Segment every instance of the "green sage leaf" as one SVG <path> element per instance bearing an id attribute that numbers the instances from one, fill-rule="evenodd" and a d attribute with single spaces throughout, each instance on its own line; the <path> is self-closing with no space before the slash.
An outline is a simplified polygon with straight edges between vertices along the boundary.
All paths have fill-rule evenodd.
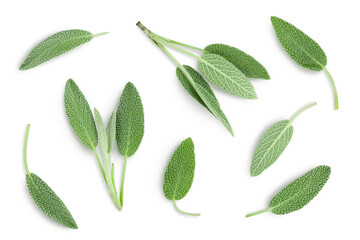
<path id="1" fill-rule="evenodd" d="M 103 120 L 99 112 L 95 107 L 94 110 L 95 121 L 99 137 L 99 139 L 101 147 L 103 154 L 104 158 L 108 154 L 109 146 L 107 133 L 104 125 Z"/>
<path id="2" fill-rule="evenodd" d="M 267 211 L 271 211 L 275 214 L 280 214 L 278 215 L 287 214 L 296 211 L 302 208 L 310 202 L 321 190 L 328 180 L 330 176 L 331 172 L 331 168 L 329 166 L 321 165 L 309 171 L 304 175 L 298 178 L 291 183 L 282 190 L 271 200 L 269 208 L 264 210 L 247 215 L 247 217 L 253 216 Z"/>
<path id="3" fill-rule="evenodd" d="M 116 115 L 117 111 L 115 109 L 110 117 L 106 130 L 107 135 L 108 139 L 108 145 L 109 143 L 108 150 L 109 155 L 112 152 L 115 140 L 116 132 Z"/>
<path id="4" fill-rule="evenodd" d="M 65 107 L 67 116 L 71 126 L 80 140 L 84 143 L 85 146 L 94 151 L 96 149 L 98 142 L 98 137 L 94 119 L 89 105 L 85 97 L 75 82 L 71 79 L 69 79 L 66 84 L 64 97 L 65 101 Z"/>
<path id="5" fill-rule="evenodd" d="M 118 107 L 116 121 L 116 134 L 117 146 L 119 153 L 126 157 L 132 156 L 137 150 L 142 140 L 144 133 L 144 114 L 142 102 L 139 94 L 136 88 L 132 83 L 128 82 L 125 87 L 122 93 Z"/>
<path id="6" fill-rule="evenodd" d="M 216 54 L 205 53 L 198 62 L 198 66 L 201 73 L 211 82 L 224 90 L 234 95 L 249 99 L 256 99 L 257 97 L 253 86 L 243 73 L 231 63 L 221 56 Z"/>
<path id="7" fill-rule="evenodd" d="M 107 33 L 93 34 L 84 30 L 78 30 L 74 29 L 70 30 L 61 31 L 48 37 L 32 49 L 20 67 L 20 70 L 26 70 L 37 66 L 49 60 L 81 45 L 92 40 L 94 36 L 102 35 Z"/>
<path id="8" fill-rule="evenodd" d="M 307 106 L 300 111 L 290 120 L 283 120 L 278 122 L 270 127 L 263 136 L 254 153 L 250 169 L 251 176 L 257 176 L 260 174 L 270 166 L 278 159 L 285 149 L 289 143 L 292 137 L 293 131 L 292 123 L 297 116 L 307 109 L 315 105 L 316 103 Z"/>
<path id="9" fill-rule="evenodd" d="M 191 138 L 187 138 L 187 139 L 183 141 L 173 154 L 171 159 L 167 167 L 164 177 L 163 188 L 164 194 L 167 199 L 172 200 L 175 207 L 177 211 L 183 214 L 190 215 L 200 215 L 198 214 L 186 213 L 177 208 L 175 201 L 184 198 L 189 191 L 191 187 L 193 181 L 195 168 L 195 159 L 194 146 L 193 142 Z"/>
<path id="10" fill-rule="evenodd" d="M 331 82 L 333 88 L 334 94 L 334 108 L 338 110 L 338 96 L 337 91 L 334 80 L 329 72 L 325 66 L 327 65 L 327 58 L 325 53 L 319 45 L 319 44 L 312 39 L 302 31 L 293 25 L 288 22 L 281 19 L 273 16 L 271 19 L 273 27 L 275 31 L 277 37 L 285 50 L 296 63 L 303 67 L 311 70 L 318 71 L 324 70 L 328 76 Z"/>
<path id="11" fill-rule="evenodd" d="M 204 50 L 209 53 L 220 55 L 233 64 L 243 73 L 249 78 L 260 79 L 271 79 L 267 71 L 264 66 L 251 56 L 240 50 L 234 47 L 223 44 L 212 44 L 207 46 Z"/>

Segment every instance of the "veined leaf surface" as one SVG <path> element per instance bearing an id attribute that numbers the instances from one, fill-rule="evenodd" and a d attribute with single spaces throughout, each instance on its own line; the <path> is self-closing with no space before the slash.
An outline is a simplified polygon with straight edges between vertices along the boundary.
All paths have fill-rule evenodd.
<path id="1" fill-rule="evenodd" d="M 34 201 L 39 208 L 46 214 L 51 218 L 62 225 L 73 229 L 77 229 L 78 227 L 70 212 L 62 201 L 50 187 L 39 177 L 35 173 L 30 173 L 26 175 L 26 181 L 29 192 Z"/>
<path id="2" fill-rule="evenodd" d="M 207 46 L 204 50 L 207 52 L 219 55 L 223 57 L 227 60 L 233 64 L 243 73 L 249 78 L 260 79 L 271 79 L 267 71 L 264 66 L 251 56 L 240 50 L 234 47 L 223 44 L 212 44 Z"/>
<path id="3" fill-rule="evenodd" d="M 263 136 L 254 153 L 250 169 L 251 176 L 257 176 L 274 163 L 280 156 L 287 146 L 290 141 L 292 137 L 293 131 L 292 122 L 303 112 L 317 103 L 313 103 L 302 108 L 291 120 L 283 120 L 276 123 L 269 128 Z"/>
<path id="4" fill-rule="evenodd" d="M 106 130 L 107 135 L 108 139 L 108 145 L 109 143 L 108 150 L 109 155 L 112 152 L 115 140 L 116 132 L 116 115 L 117 111 L 115 109 L 110 117 Z"/>
<path id="5" fill-rule="evenodd" d="M 75 82 L 71 79 L 69 79 L 66 84 L 64 97 L 65 101 L 65 107 L 67 116 L 72 127 L 76 134 L 83 143 L 91 150 L 95 150 L 98 143 L 98 137 L 94 119 L 89 105 L 85 97 Z"/>
<path id="6" fill-rule="evenodd" d="M 94 36 L 105 34 L 105 33 L 98 34 L 94 35 L 87 31 L 74 29 L 70 30 L 61 31 L 48 37 L 33 48 L 24 61 L 20 66 L 20 70 L 26 70 L 37 66 L 49 60 L 81 45 L 92 40 Z"/>
<path id="7" fill-rule="evenodd" d="M 187 139 L 183 141 L 174 153 L 167 167 L 164 177 L 163 190 L 165 195 L 167 199 L 172 200 L 176 209 L 181 213 L 189 215 L 198 215 L 186 213 L 177 208 L 174 200 L 179 200 L 186 196 L 190 189 L 193 181 L 195 168 L 195 159 L 194 146 L 193 142 L 191 138 L 187 138 Z"/>
<path id="8" fill-rule="evenodd" d="M 280 214 L 278 215 L 287 214 L 296 211 L 302 208 L 310 202 L 321 190 L 328 180 L 332 169 L 328 166 L 322 165 L 311 170 L 304 175 L 298 178 L 291 183 L 282 190 L 271 200 L 269 208 L 264 210 L 247 215 L 247 217 L 253 216 L 267 211 L 271 211 L 275 214 Z"/>
<path id="9" fill-rule="evenodd" d="M 198 62 L 198 66 L 201 73 L 211 82 L 224 90 L 234 95 L 249 99 L 256 99 L 257 97 L 253 86 L 243 73 L 230 62 L 221 56 L 216 54 L 205 53 Z"/>
<path id="10" fill-rule="evenodd" d="M 116 121 L 116 134 L 117 146 L 119 153 L 124 156 L 129 157 L 133 155 L 137 150 L 142 140 L 144 133 L 144 114 L 142 102 L 139 94 L 136 88 L 132 83 L 128 82 L 125 87 L 122 93 L 118 107 Z"/>

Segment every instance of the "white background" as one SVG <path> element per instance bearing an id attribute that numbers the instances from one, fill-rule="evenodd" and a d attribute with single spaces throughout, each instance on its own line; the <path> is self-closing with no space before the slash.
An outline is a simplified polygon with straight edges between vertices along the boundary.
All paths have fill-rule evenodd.
<path id="1" fill-rule="evenodd" d="M 0 239 L 7 239 L 120 239 L 271 239 L 358 239 L 359 207 L 359 121 L 359 19 L 357 1 L 286 1 L 139 1 L 2 1 L 0 8 L 1 38 L 0 50 L 1 156 Z M 72 77 L 87 98 L 91 107 L 97 107 L 106 121 L 117 104 L 123 88 L 128 81 L 133 81 L 141 95 L 145 111 L 145 134 L 140 147 L 134 156 L 129 159 L 125 184 L 124 207 L 122 212 L 118 212 L 110 198 L 93 155 L 76 137 L 66 118 L 63 98 L 65 82 Z M 214 43 L 224 43 L 238 47 L 258 59 L 269 71 L 272 80 L 251 80 L 260 99 L 246 100 L 228 94 L 212 85 L 216 95 L 235 132 L 235 138 L 182 88 L 175 75 L 175 66 L 135 25 L 139 20 L 151 30 L 166 37 L 201 47 Z M 329 80 L 324 72 L 313 72 L 302 68 L 292 61 L 279 44 L 269 20 L 272 15 L 285 19 L 301 29 L 318 42 L 327 54 L 329 70 L 335 79 L 339 94 L 339 111 L 333 111 L 333 95 Z M 333 168 L 330 179 L 318 196 L 301 210 L 282 216 L 267 213 L 246 219 L 245 214 L 266 208 L 272 197 L 283 187 L 312 168 L 325 163 Z M 187 136 L 194 139 L 196 155 L 196 169 L 193 185 L 187 196 L 178 202 L 178 206 L 185 211 L 202 213 L 200 217 L 180 216 L 162 193 L 162 178 L 168 162 L 174 150 Z M 294 123 L 293 139 L 278 161 L 258 177 L 250 178 L 249 171 L 252 154 L 264 131 L 276 121 L 292 117 L 297 110 L 316 100 L 319 104 L 302 114 Z M 37 208 L 26 189 L 24 165 L 22 159 L 26 123 L 31 123 L 28 151 L 29 169 L 45 180 L 64 201 L 78 223 L 79 230 L 71 230 L 55 223 Z M 47 36 L 62 30 L 80 28 L 95 33 L 107 31 L 111 34 L 95 38 L 89 43 L 28 71 L 19 71 L 18 67 L 32 47 Z M 123 158 L 114 150 L 113 155 L 118 181 Z M 195 65 L 195 61 L 177 52 L 173 52 L 183 64 Z"/>

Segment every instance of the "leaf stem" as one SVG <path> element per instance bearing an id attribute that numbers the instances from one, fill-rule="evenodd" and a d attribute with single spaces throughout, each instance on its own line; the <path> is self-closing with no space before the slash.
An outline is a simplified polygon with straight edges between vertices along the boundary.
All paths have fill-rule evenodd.
<path id="1" fill-rule="evenodd" d="M 151 34 L 156 36 L 156 37 L 160 38 L 165 41 L 169 43 L 174 44 L 188 48 L 194 50 L 204 53 L 207 52 L 204 49 L 200 48 L 190 45 L 183 43 L 173 40 L 166 38 L 152 32 L 151 33 Z"/>
<path id="2" fill-rule="evenodd" d="M 331 82 L 333 88 L 334 96 L 334 109 L 337 110 L 338 110 L 339 106 L 338 105 L 338 95 L 336 87 L 334 80 L 332 76 L 325 66 L 323 66 L 324 71 L 325 71 L 329 78 Z"/>
<path id="3" fill-rule="evenodd" d="M 125 176 L 127 161 L 127 156 L 124 156 L 124 160 L 122 172 L 121 186 L 120 189 L 120 203 L 122 207 L 123 205 L 123 200 L 124 186 Z"/>
<path id="4" fill-rule="evenodd" d="M 246 215 L 246 218 L 257 215 L 262 213 L 267 212 L 271 210 L 272 210 L 272 208 L 268 208 L 266 209 L 252 213 Z"/>
<path id="5" fill-rule="evenodd" d="M 172 201 L 175 208 L 178 212 L 184 215 L 193 216 L 200 216 L 200 213 L 191 213 L 185 212 L 179 209 L 176 204 L 175 199 L 172 200 Z"/>
<path id="6" fill-rule="evenodd" d="M 91 36 L 95 37 L 108 34 L 110 32 L 101 32 L 103 33 L 94 34 Z"/>
<path id="7" fill-rule="evenodd" d="M 317 103 L 315 102 L 313 103 L 308 105 L 303 108 L 294 115 L 290 120 L 288 124 L 288 125 L 292 125 L 290 124 L 302 113 L 308 109 L 316 105 Z"/>
<path id="8" fill-rule="evenodd" d="M 107 184 L 106 174 L 105 173 L 102 165 L 98 154 L 96 148 L 94 148 L 93 152 L 94 152 L 96 159 L 102 174 L 106 184 Z"/>
<path id="9" fill-rule="evenodd" d="M 30 128 L 30 124 L 27 124 L 26 132 L 25 136 L 24 145 L 24 150 L 23 155 L 24 163 L 27 175 L 28 174 L 30 174 L 28 167 L 27 160 L 27 147 L 28 139 Z"/>

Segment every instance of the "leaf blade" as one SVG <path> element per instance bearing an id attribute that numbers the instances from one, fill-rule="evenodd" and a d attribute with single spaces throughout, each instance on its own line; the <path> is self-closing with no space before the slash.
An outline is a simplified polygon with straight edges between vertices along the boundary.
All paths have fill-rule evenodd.
<path id="1" fill-rule="evenodd" d="M 84 144 L 87 147 L 91 150 L 95 150 L 98 143 L 98 136 L 95 124 L 94 118 L 89 105 L 85 97 L 75 82 L 71 79 L 69 79 L 66 84 L 64 97 L 66 113 L 70 124 L 74 131 L 78 137 Z"/>
<path id="2" fill-rule="evenodd" d="M 42 41 L 31 50 L 24 61 L 21 65 L 19 69 L 22 70 L 27 70 L 37 66 L 68 51 L 69 51 L 93 39 L 93 34 L 89 32 L 84 30 L 72 29 L 58 32 L 48 37 Z"/>
<path id="3" fill-rule="evenodd" d="M 95 121 L 99 137 L 100 145 L 103 153 L 103 157 L 106 158 L 106 154 L 108 153 L 108 146 L 109 146 L 107 134 L 104 125 L 103 120 L 99 112 L 95 107 L 94 110 Z"/>
<path id="4" fill-rule="evenodd" d="M 70 212 L 62 201 L 52 189 L 39 177 L 35 173 L 31 173 L 26 175 L 26 181 L 29 192 L 34 201 L 39 208 L 47 215 L 55 221 L 62 225 L 73 229 L 77 229 L 78 227 L 75 221 Z"/>
<path id="5" fill-rule="evenodd" d="M 206 46 L 204 50 L 207 52 L 219 55 L 223 57 L 230 62 L 249 78 L 260 79 L 264 79 L 268 80 L 270 77 L 265 67 L 253 57 L 238 49 L 234 47 L 228 45 L 222 44 L 213 44 Z"/>
<path id="6" fill-rule="evenodd" d="M 144 133 L 144 112 L 142 102 L 139 94 L 135 86 L 130 82 L 128 82 L 125 87 L 122 93 L 118 107 L 116 121 L 116 134 L 117 146 L 119 153 L 124 156 L 129 157 L 133 155 L 137 150 L 142 140 Z"/>
<path id="7" fill-rule="evenodd" d="M 109 143 L 108 150 L 109 155 L 112 152 L 115 140 L 116 132 L 116 116 L 117 110 L 114 110 L 111 115 L 107 126 L 106 131 L 108 139 L 108 145 Z"/>
<path id="8" fill-rule="evenodd" d="M 253 86 L 243 73 L 238 69 L 231 63 L 221 56 L 216 54 L 204 53 L 198 62 L 198 66 L 201 73 L 211 82 L 224 90 L 229 93 L 243 98 L 252 99 L 256 99 L 257 97 Z"/>

